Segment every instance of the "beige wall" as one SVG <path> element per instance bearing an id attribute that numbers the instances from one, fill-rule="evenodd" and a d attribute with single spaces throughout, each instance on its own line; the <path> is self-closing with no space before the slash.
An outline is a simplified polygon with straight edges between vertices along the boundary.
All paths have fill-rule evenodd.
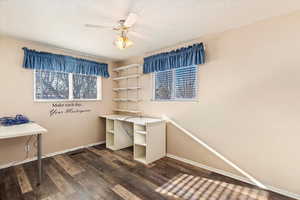
<path id="1" fill-rule="evenodd" d="M 207 46 L 208 63 L 200 66 L 199 75 L 200 79 L 199 90 L 199 102 L 159 102 L 151 101 L 152 90 L 151 85 L 151 75 L 146 75 L 142 77 L 143 88 L 142 92 L 143 100 L 140 106 L 144 113 L 148 115 L 160 116 L 164 114 L 177 121 L 181 125 L 191 131 L 198 137 L 220 152 L 244 170 L 252 175 L 265 184 L 300 194 L 299 182 L 300 178 L 300 157 L 298 156 L 300 136 L 300 77 L 300 42 L 299 38 L 300 28 L 300 11 L 289 16 L 277 17 L 251 25 L 217 34 L 198 38 L 197 41 L 203 41 Z M 176 154 L 221 169 L 228 171 L 228 167 L 201 149 L 195 149 L 195 145 L 189 138 L 185 138 L 173 128 L 168 128 L 168 153 Z M 142 56 L 127 60 L 118 64 L 123 64 L 137 62 L 142 63 Z"/>
<path id="2" fill-rule="evenodd" d="M 49 117 L 49 113 L 52 103 L 43 103 L 33 102 L 33 71 L 24 69 L 22 67 L 23 54 L 22 47 L 26 47 L 38 50 L 71 55 L 65 52 L 56 50 L 30 42 L 26 42 L 6 37 L 0 36 L 0 66 L 1 70 L 0 77 L 0 116 L 23 114 L 27 116 L 32 120 L 47 128 L 49 132 L 43 137 L 44 149 L 44 153 L 46 154 L 93 143 L 96 143 L 105 140 L 104 128 L 104 124 L 96 117 L 100 114 L 106 114 L 111 113 L 113 105 L 112 102 L 112 83 L 111 79 L 102 79 L 103 93 L 102 91 L 103 101 L 79 102 L 83 105 L 81 109 L 91 109 L 91 112 L 79 114 L 67 114 L 60 116 Z M 20 161 L 25 158 L 24 147 L 24 143 L 27 138 L 0 140 L 0 166 L 16 160 Z M 74 54 L 73 56 L 79 57 Z M 111 63 L 109 67 L 111 68 Z"/>

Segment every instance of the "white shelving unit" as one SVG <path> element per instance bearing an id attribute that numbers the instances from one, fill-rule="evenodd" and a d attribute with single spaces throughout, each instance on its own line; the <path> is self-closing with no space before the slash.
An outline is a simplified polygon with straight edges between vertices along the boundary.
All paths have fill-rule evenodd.
<path id="1" fill-rule="evenodd" d="M 141 89 L 139 81 L 140 75 L 140 64 L 133 64 L 129 65 L 118 67 L 112 70 L 118 75 L 112 79 L 117 82 L 118 86 L 119 87 L 113 88 L 114 93 L 115 91 L 118 97 L 114 98 L 114 101 L 118 102 L 117 105 L 118 108 L 114 110 L 115 112 L 120 113 L 128 113 L 138 115 L 142 114 L 141 113 L 138 108 L 138 102 L 140 101 L 139 96 L 139 90 Z M 136 79 L 136 81 L 132 80 L 131 79 Z M 129 78 L 131 81 L 129 84 Z"/>
<path id="2" fill-rule="evenodd" d="M 124 122 L 117 120 L 106 119 L 106 147 L 112 150 L 117 150 L 128 147 L 133 145 L 133 124 L 129 122 Z"/>
<path id="3" fill-rule="evenodd" d="M 106 147 L 110 149 L 114 150 L 115 141 L 114 138 L 115 140 L 114 133 L 114 122 L 116 121 L 107 119 L 106 122 Z"/>
<path id="4" fill-rule="evenodd" d="M 141 125 L 134 125 L 134 160 L 136 160 L 145 164 L 148 164 L 157 160 L 165 156 L 166 152 L 166 128 L 165 123 L 149 123 L 151 124 Z"/>
<path id="5" fill-rule="evenodd" d="M 134 150 L 134 160 L 135 160 L 144 164 L 148 164 L 153 162 L 165 156 L 166 154 L 166 124 L 163 120 L 154 118 L 138 117 L 133 117 L 121 115 L 112 115 L 108 116 L 101 116 L 106 118 L 106 147 L 112 150 L 117 150 L 131 146 L 133 146 Z"/>
<path id="6" fill-rule="evenodd" d="M 122 115 L 117 114 L 113 115 L 100 116 L 106 118 L 106 147 L 112 150 L 119 150 L 131 146 L 134 148 L 134 160 L 135 160 L 144 164 L 148 164 L 157 160 L 165 156 L 166 154 L 166 124 L 163 120 L 155 118 L 143 117 L 138 105 L 139 101 L 141 101 L 139 93 L 141 89 L 140 84 L 140 64 L 130 64 L 132 65 L 123 66 L 112 69 L 117 75 L 112 79 L 119 85 L 112 89 L 116 93 L 116 97 L 113 100 L 117 102 L 118 106 L 113 112 L 122 113 Z M 127 113 L 131 115 L 123 115 Z"/>

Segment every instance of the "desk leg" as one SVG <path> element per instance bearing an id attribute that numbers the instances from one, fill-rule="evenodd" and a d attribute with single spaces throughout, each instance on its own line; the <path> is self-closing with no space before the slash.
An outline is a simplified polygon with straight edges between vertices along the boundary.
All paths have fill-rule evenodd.
<path id="1" fill-rule="evenodd" d="M 37 136 L 37 152 L 38 162 L 37 160 L 38 166 L 38 178 L 37 185 L 39 186 L 41 184 L 42 180 L 42 136 L 43 135 L 39 134 Z"/>

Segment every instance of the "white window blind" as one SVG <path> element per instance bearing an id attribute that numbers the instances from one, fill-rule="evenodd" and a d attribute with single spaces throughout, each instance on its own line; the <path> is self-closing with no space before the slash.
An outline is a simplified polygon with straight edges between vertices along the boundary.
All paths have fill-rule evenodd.
<path id="1" fill-rule="evenodd" d="M 175 69 L 159 72 L 154 73 L 155 81 L 154 79 L 155 84 L 154 99 L 157 100 L 193 100 L 197 98 L 197 74 L 198 66 L 190 66 L 182 68 Z"/>
<path id="2" fill-rule="evenodd" d="M 170 99 L 172 98 L 173 85 L 173 71 L 169 70 L 168 71 L 158 72 L 156 73 L 155 78 L 155 99 L 159 100 Z"/>
<path id="3" fill-rule="evenodd" d="M 191 66 L 193 67 L 188 67 L 182 68 L 175 70 L 175 90 L 176 98 L 179 99 L 194 99 L 196 98 L 197 80 L 197 67 L 195 66 Z"/>

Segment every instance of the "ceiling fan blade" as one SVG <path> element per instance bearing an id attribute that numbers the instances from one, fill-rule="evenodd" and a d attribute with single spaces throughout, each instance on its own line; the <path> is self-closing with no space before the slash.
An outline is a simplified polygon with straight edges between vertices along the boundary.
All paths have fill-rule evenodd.
<path id="1" fill-rule="evenodd" d="M 112 29 L 112 27 L 111 26 L 99 25 L 89 24 L 85 24 L 85 27 L 92 28 L 108 29 Z"/>
<path id="2" fill-rule="evenodd" d="M 134 13 L 129 13 L 128 17 L 126 19 L 124 24 L 126 27 L 130 27 L 134 25 L 136 22 L 138 18 L 138 15 Z"/>

